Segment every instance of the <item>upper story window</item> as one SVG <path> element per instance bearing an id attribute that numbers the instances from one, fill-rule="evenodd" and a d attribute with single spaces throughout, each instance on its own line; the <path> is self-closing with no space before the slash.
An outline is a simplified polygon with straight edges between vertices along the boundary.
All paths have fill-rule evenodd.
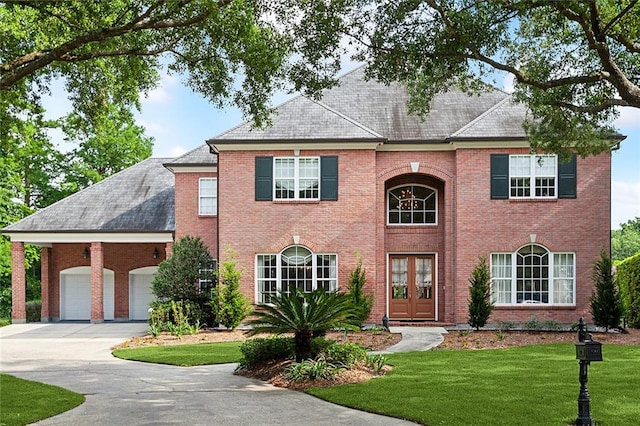
<path id="1" fill-rule="evenodd" d="M 261 156 L 255 158 L 255 201 L 268 201 L 307 200 L 338 201 L 338 156 L 302 157 L 281 157 Z"/>
<path id="2" fill-rule="evenodd" d="M 272 297 L 282 293 L 289 294 L 296 291 L 311 292 L 319 288 L 323 288 L 328 292 L 337 291 L 337 254 L 317 254 L 302 246 L 297 245 L 289 247 L 277 254 L 257 254 L 256 274 L 257 286 L 257 303 L 269 303 Z"/>
<path id="3" fill-rule="evenodd" d="M 577 163 L 575 154 L 564 161 L 555 155 L 527 155 L 491 154 L 490 159 L 491 174 L 490 189 L 492 199 L 528 199 L 533 200 L 540 199 L 577 198 Z"/>
<path id="4" fill-rule="evenodd" d="M 575 304 L 575 257 L 573 253 L 552 253 L 540 245 L 532 244 L 523 247 L 515 253 L 491 253 L 491 274 L 492 300 L 497 304 L 552 304 L 571 305 Z"/>
<path id="5" fill-rule="evenodd" d="M 403 185 L 388 190 L 388 224 L 416 224 L 420 225 L 437 223 L 437 191 L 426 186 L 418 185 Z"/>
<path id="6" fill-rule="evenodd" d="M 557 157 L 554 155 L 510 155 L 509 160 L 510 194 L 510 198 L 556 198 Z"/>
<path id="7" fill-rule="evenodd" d="M 320 161 L 319 157 L 293 157 L 289 158 L 274 158 L 274 189 L 275 199 L 293 199 L 315 200 L 319 199 L 320 175 Z"/>
<path id="8" fill-rule="evenodd" d="M 199 215 L 217 215 L 217 178 L 199 178 Z"/>

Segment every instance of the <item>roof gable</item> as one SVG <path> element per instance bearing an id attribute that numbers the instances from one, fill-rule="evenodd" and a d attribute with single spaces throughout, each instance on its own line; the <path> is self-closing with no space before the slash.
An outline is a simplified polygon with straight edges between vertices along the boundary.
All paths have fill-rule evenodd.
<path id="1" fill-rule="evenodd" d="M 485 139 L 489 136 L 501 139 L 526 137 L 521 125 L 527 113 L 525 108 L 510 101 L 511 96 L 498 89 L 487 87 L 487 91 L 477 95 L 470 95 L 458 89 L 452 88 L 434 98 L 428 115 L 423 118 L 408 112 L 409 95 L 404 87 L 396 83 L 386 85 L 373 80 L 364 79 L 364 65 L 340 77 L 338 86 L 324 91 L 320 100 L 316 102 L 303 96 L 298 96 L 276 108 L 273 117 L 273 126 L 262 129 L 253 129 L 251 123 L 244 123 L 208 141 L 211 145 L 240 142 L 295 141 L 333 140 L 337 142 L 364 138 L 395 142 L 407 141 L 446 142 L 451 137 L 466 131 L 465 137 Z"/>
<path id="2" fill-rule="evenodd" d="M 165 159 L 150 158 L 143 161 L 57 202 L 3 229 L 3 232 L 154 232 L 172 231 L 175 229 L 174 210 L 174 178 L 172 173 L 162 166 Z"/>

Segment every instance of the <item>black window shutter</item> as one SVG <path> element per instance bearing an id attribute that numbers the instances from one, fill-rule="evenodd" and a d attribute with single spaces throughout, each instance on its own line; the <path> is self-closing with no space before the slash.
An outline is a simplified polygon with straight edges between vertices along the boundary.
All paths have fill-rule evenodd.
<path id="1" fill-rule="evenodd" d="M 273 157 L 255 157 L 255 201 L 273 201 Z"/>
<path id="2" fill-rule="evenodd" d="M 509 154 L 491 154 L 491 199 L 509 199 Z"/>
<path id="3" fill-rule="evenodd" d="M 561 162 L 559 157 L 558 172 L 558 198 L 577 198 L 577 174 L 576 155 L 572 154 L 571 158 L 566 162 Z"/>
<path id="4" fill-rule="evenodd" d="M 325 200 L 334 201 L 338 200 L 338 156 L 323 156 L 319 159 L 321 160 L 321 192 L 320 196 L 321 200 Z"/>

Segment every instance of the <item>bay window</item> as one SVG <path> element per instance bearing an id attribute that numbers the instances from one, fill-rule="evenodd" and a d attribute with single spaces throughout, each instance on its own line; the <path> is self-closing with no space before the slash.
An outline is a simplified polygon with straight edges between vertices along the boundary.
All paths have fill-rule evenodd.
<path id="1" fill-rule="evenodd" d="M 535 244 L 531 244 L 523 247 L 514 253 L 491 253 L 491 279 L 492 301 L 496 304 L 552 304 L 571 305 L 575 304 L 575 257 L 573 253 L 552 253 L 542 246 Z"/>

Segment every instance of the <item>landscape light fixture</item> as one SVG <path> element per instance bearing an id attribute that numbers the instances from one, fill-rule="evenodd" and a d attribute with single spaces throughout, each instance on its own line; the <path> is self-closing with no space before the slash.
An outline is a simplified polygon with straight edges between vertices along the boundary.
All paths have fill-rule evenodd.
<path id="1" fill-rule="evenodd" d="M 90 254 L 89 249 L 85 247 L 84 252 L 83 250 L 82 256 L 84 259 L 88 259 Z"/>

